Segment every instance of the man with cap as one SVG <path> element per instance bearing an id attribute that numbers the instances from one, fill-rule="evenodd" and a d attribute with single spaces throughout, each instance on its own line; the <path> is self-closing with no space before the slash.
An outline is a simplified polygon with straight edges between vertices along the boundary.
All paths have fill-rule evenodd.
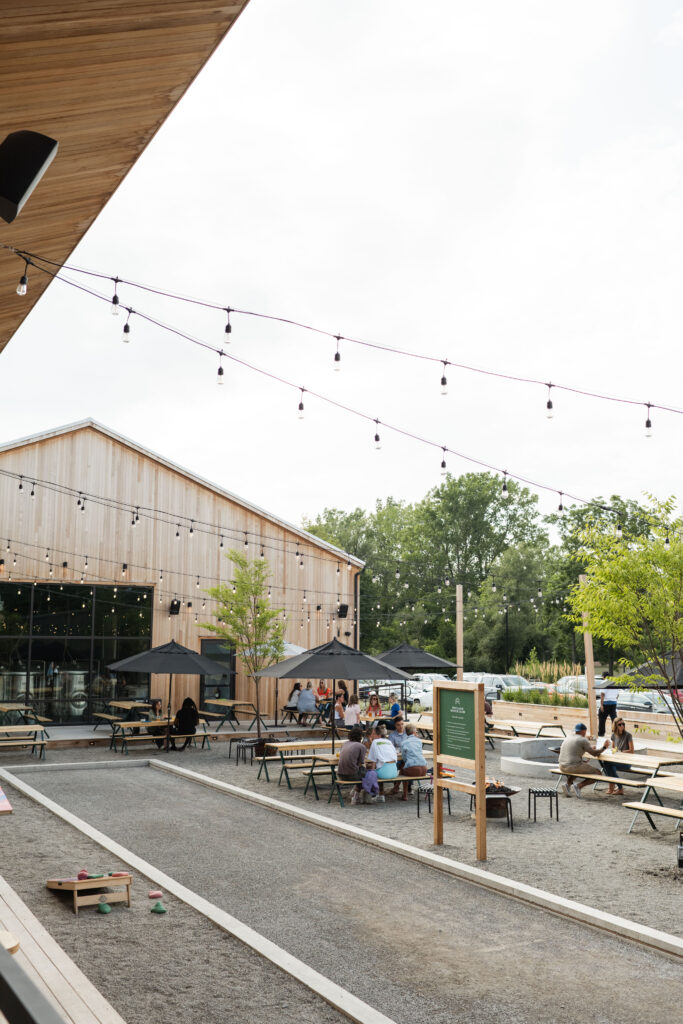
<path id="1" fill-rule="evenodd" d="M 568 798 L 572 795 L 572 787 L 576 796 L 581 796 L 581 789 L 592 783 L 590 779 L 574 782 L 574 773 L 602 776 L 600 768 L 583 760 L 583 755 L 587 753 L 593 756 L 598 756 L 611 742 L 606 739 L 604 746 L 599 750 L 592 746 L 586 736 L 586 724 L 577 722 L 573 734 L 565 739 L 561 746 L 559 756 L 559 767 L 563 774 L 567 776 L 567 781 L 561 787 Z"/>

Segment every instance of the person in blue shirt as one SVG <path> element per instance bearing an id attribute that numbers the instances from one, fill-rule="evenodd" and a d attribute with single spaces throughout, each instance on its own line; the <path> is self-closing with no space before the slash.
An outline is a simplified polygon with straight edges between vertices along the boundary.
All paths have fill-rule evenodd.
<path id="1" fill-rule="evenodd" d="M 394 719 L 401 715 L 401 708 L 396 694 L 392 693 L 389 698 L 390 704 L 389 716 Z"/>
<path id="2" fill-rule="evenodd" d="M 406 738 L 401 747 L 401 754 L 403 761 L 403 766 L 401 770 L 401 775 L 415 777 L 424 777 L 427 773 L 427 764 L 422 751 L 422 742 L 417 735 L 416 724 L 409 723 L 405 726 Z M 409 783 L 404 781 L 402 800 L 406 801 L 408 797 L 408 789 Z"/>

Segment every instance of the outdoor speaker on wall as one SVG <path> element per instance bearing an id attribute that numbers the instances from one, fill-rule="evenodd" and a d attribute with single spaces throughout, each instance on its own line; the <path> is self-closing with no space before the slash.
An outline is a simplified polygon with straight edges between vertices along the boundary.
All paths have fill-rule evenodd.
<path id="1" fill-rule="evenodd" d="M 346 618 L 348 614 L 348 604 L 340 604 L 338 610 L 337 615 L 338 613 L 338 618 Z"/>
<path id="2" fill-rule="evenodd" d="M 178 615 L 180 611 L 180 602 L 177 598 L 171 601 L 169 609 L 169 615 Z"/>
<path id="3" fill-rule="evenodd" d="M 10 133 L 0 145 L 0 217 L 8 223 L 13 222 L 39 182 L 57 153 L 58 142 L 42 134 L 27 130 Z"/>

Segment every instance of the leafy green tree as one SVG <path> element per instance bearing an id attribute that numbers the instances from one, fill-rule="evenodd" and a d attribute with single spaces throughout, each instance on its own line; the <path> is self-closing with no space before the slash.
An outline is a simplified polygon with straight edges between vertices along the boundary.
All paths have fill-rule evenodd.
<path id="1" fill-rule="evenodd" d="M 670 694 L 677 726 L 683 737 L 683 705 L 676 685 L 676 671 L 683 657 L 683 521 L 673 518 L 674 500 L 659 502 L 651 499 L 647 516 L 649 532 L 623 539 L 592 524 L 582 532 L 579 553 L 585 564 L 587 581 L 575 587 L 570 597 L 572 622 L 580 629 L 583 613 L 587 613 L 592 634 L 624 650 L 623 665 L 633 671 L 621 678 L 635 686 L 664 686 Z"/>
<path id="2" fill-rule="evenodd" d="M 283 610 L 271 608 L 266 593 L 270 574 L 267 561 L 263 559 L 249 561 L 240 551 L 230 550 L 226 556 L 233 564 L 233 585 L 222 584 L 207 591 L 219 604 L 214 614 L 217 621 L 213 623 L 202 623 L 205 628 L 226 640 L 226 646 L 235 650 L 245 667 L 255 687 L 257 718 L 257 735 L 261 736 L 259 680 L 257 674 L 261 669 L 283 659 L 284 653 L 284 623 L 280 617 Z"/>

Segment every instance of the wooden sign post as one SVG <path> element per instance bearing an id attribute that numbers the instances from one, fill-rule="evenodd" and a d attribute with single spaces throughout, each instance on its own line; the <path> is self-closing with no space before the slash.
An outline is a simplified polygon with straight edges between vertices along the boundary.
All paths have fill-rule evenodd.
<path id="1" fill-rule="evenodd" d="M 585 668 L 587 687 L 589 726 L 589 734 L 595 739 L 598 734 L 597 706 L 595 688 L 595 674 L 592 635 L 589 629 L 589 622 L 588 615 L 585 611 L 582 616 L 584 630 L 583 634 L 584 646 Z M 580 585 L 587 582 L 587 576 L 582 574 L 579 578 Z"/>
<path id="2" fill-rule="evenodd" d="M 484 684 L 458 681 L 454 683 L 435 681 L 433 688 L 434 794 L 434 845 L 443 845 L 443 789 L 450 789 L 474 795 L 476 800 L 476 851 L 478 861 L 486 860 L 486 813 Z M 443 769 L 463 767 L 475 771 L 474 784 L 442 776 Z"/>

